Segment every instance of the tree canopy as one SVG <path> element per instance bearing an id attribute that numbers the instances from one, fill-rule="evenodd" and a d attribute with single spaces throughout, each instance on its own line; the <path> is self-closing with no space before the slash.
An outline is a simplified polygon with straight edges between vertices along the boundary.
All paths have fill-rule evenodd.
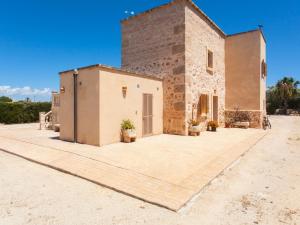
<path id="1" fill-rule="evenodd" d="M 1 96 L 0 98 L 0 102 L 11 102 L 14 101 L 10 98 L 6 96 Z"/>
<path id="2" fill-rule="evenodd" d="M 267 109 L 268 113 L 272 114 L 274 113 L 276 109 L 282 109 L 285 114 L 288 108 L 295 109 L 299 109 L 300 105 L 300 91 L 298 88 L 298 84 L 299 86 L 300 82 L 296 80 L 292 77 L 284 77 L 284 78 L 278 81 L 275 86 L 270 87 L 267 91 Z"/>

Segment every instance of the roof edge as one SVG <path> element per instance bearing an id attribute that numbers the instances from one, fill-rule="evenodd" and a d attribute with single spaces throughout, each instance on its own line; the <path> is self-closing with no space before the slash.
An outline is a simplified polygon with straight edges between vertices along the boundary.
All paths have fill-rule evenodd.
<path id="1" fill-rule="evenodd" d="M 152 11 L 168 7 L 175 4 L 179 2 L 184 2 L 189 4 L 199 13 L 204 16 L 204 17 L 210 25 L 211 25 L 224 37 L 226 37 L 226 35 L 224 31 L 215 23 L 214 24 L 213 20 L 208 17 L 192 0 L 173 0 L 168 3 L 154 7 L 150 9 L 145 11 L 121 20 L 121 24 L 122 23 L 135 19 L 152 12 Z"/>
<path id="2" fill-rule="evenodd" d="M 99 64 L 95 64 L 93 65 L 86 66 L 84 67 L 80 67 L 76 69 L 67 70 L 65 71 L 59 72 L 59 75 L 61 75 L 65 73 L 74 72 L 75 72 L 75 70 L 81 71 L 80 70 L 88 69 L 97 68 L 101 70 L 113 72 L 118 72 L 126 75 L 138 77 L 150 79 L 159 81 L 163 81 L 163 79 L 162 78 L 154 77 L 154 75 L 150 74 L 141 74 L 126 70 L 110 66 Z"/>
<path id="3" fill-rule="evenodd" d="M 238 35 L 242 35 L 248 33 L 255 32 L 259 31 L 261 34 L 265 42 L 266 43 L 267 43 L 264 33 L 262 29 L 258 28 L 259 29 L 254 29 L 242 32 L 240 32 L 232 34 L 227 35 L 227 37 L 237 36 Z"/>

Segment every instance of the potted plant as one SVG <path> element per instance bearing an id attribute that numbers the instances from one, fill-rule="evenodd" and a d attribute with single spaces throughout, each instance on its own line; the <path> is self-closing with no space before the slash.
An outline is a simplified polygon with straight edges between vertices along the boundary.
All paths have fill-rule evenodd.
<path id="1" fill-rule="evenodd" d="M 216 132 L 218 126 L 218 122 L 216 121 L 209 121 L 207 126 L 207 130 L 210 131 Z"/>
<path id="2" fill-rule="evenodd" d="M 134 124 L 128 119 L 127 120 L 123 120 L 121 124 L 121 128 L 123 140 L 124 142 L 129 143 L 136 140 L 136 132 Z"/>
<path id="3" fill-rule="evenodd" d="M 195 120 L 191 120 L 187 123 L 189 123 L 189 134 L 193 136 L 197 136 L 200 135 L 201 128 L 200 123 L 199 121 Z"/>

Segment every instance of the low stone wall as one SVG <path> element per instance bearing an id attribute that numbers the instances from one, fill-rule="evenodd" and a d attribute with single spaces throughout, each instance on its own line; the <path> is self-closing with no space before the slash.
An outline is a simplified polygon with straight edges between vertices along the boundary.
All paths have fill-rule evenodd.
<path id="1" fill-rule="evenodd" d="M 263 111 L 254 111 L 238 110 L 240 111 L 232 110 L 226 110 L 225 113 L 225 122 L 227 126 L 237 121 L 249 121 L 250 123 L 250 128 L 262 128 L 263 115 L 264 115 Z"/>

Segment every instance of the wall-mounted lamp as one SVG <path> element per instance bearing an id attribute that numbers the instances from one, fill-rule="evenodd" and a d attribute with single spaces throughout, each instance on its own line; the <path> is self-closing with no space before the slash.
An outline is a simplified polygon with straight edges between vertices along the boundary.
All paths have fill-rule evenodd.
<path id="1" fill-rule="evenodd" d="M 64 86 L 60 88 L 60 93 L 65 93 L 65 87 Z"/>
<path id="2" fill-rule="evenodd" d="M 122 88 L 122 92 L 124 99 L 126 96 L 127 90 L 127 86 L 123 86 Z"/>

